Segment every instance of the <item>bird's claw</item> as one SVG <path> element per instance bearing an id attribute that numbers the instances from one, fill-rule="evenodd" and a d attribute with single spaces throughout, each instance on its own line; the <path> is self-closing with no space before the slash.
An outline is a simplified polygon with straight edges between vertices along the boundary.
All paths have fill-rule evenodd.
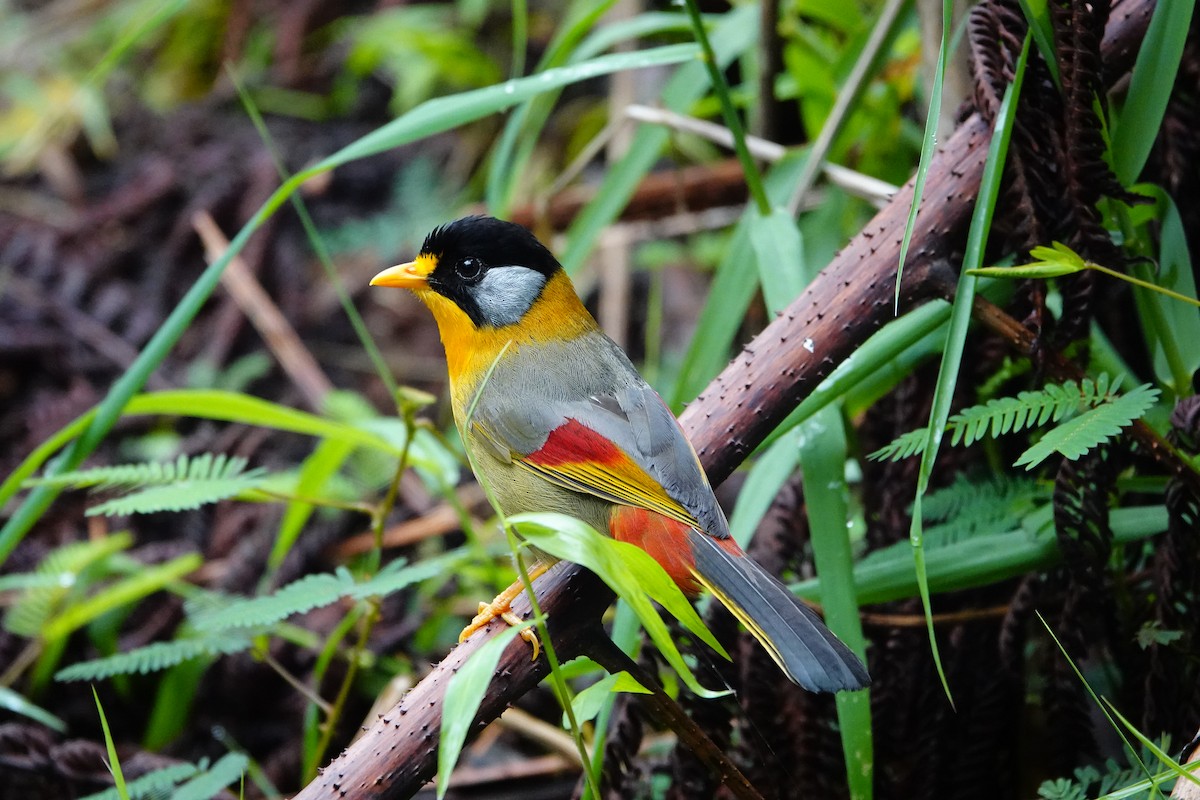
<path id="1" fill-rule="evenodd" d="M 511 611 L 509 603 L 499 604 L 495 600 L 493 603 L 479 602 L 478 612 L 471 622 L 460 633 L 458 641 L 463 642 L 481 628 L 485 627 L 495 619 L 500 618 L 512 627 L 518 627 L 526 624 L 524 620 Z M 526 628 L 519 632 L 520 637 L 530 645 L 532 650 L 531 660 L 536 660 L 540 652 L 540 642 L 532 629 Z"/>

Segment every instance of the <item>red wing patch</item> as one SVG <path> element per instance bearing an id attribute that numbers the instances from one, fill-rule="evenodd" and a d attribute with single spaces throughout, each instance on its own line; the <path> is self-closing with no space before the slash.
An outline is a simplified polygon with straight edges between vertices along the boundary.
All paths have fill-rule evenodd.
<path id="1" fill-rule="evenodd" d="M 572 490 L 592 494 L 615 504 L 647 509 L 691 527 L 700 525 L 689 512 L 640 464 L 615 443 L 574 419 L 569 419 L 553 431 L 540 449 L 524 457 L 519 463 L 556 483 Z"/>
<path id="2" fill-rule="evenodd" d="M 551 432 L 542 448 L 526 457 L 530 463 L 550 469 L 576 464 L 589 462 L 610 467 L 618 466 L 629 460 L 627 455 L 613 442 L 574 419 L 568 419 L 565 423 Z"/>

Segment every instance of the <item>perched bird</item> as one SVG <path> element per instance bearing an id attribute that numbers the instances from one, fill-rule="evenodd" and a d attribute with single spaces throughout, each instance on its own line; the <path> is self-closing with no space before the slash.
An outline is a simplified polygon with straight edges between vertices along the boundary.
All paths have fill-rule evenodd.
<path id="1" fill-rule="evenodd" d="M 479 473 L 492 488 L 505 514 L 552 510 L 570 514 L 619 539 L 640 546 L 658 561 L 685 593 L 693 596 L 703 587 L 711 591 L 751 631 L 791 680 L 813 691 L 858 690 L 870 682 L 863 664 L 820 620 L 737 546 L 697 457 L 670 410 L 580 302 L 567 275 L 554 256 L 522 226 L 488 217 L 463 218 L 431 231 L 414 261 L 387 269 L 373 278 L 371 285 L 410 288 L 434 314 L 446 352 L 454 417 Z M 482 609 L 464 636 L 503 613 L 519 591 L 519 583 Z M 476 403 L 468 425 L 465 418 L 472 402 Z"/>

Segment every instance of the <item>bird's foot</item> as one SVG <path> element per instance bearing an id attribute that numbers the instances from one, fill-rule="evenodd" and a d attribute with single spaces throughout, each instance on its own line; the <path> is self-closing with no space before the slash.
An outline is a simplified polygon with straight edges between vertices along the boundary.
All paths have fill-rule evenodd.
<path id="1" fill-rule="evenodd" d="M 495 619 L 500 618 L 513 627 L 524 625 L 525 621 L 511 611 L 511 603 L 524 589 L 524 584 L 518 580 L 488 603 L 480 602 L 476 616 L 460 633 L 459 642 L 463 642 L 481 628 L 485 627 Z M 532 647 L 532 660 L 536 660 L 540 652 L 540 642 L 532 629 L 526 628 L 518 634 Z M 529 570 L 529 577 L 532 582 L 550 567 L 539 563 Z"/>

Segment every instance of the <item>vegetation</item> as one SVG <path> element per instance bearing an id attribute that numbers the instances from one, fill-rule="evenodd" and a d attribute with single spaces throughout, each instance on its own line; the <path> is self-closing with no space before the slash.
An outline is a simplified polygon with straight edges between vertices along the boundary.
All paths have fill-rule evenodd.
<path id="1" fill-rule="evenodd" d="M 246 4 L 117 0 L 95 6 L 0 4 L 0 159 L 7 178 L 0 210 L 0 478 L 0 783 L 31 797 L 313 797 L 328 788 L 408 797 L 437 772 L 439 794 L 489 781 L 482 748 L 522 766 L 506 782 L 541 781 L 552 796 L 667 797 L 755 796 L 1069 798 L 1163 796 L 1188 776 L 1176 748 L 1196 733 L 1200 490 L 1200 325 L 1196 285 L 1199 42 L 1192 2 L 981 2 L 961 24 L 942 5 L 940 43 L 919 37 L 918 10 L 891 3 L 798 2 L 650 8 L 622 16 L 615 2 L 366 5 L 353 14 L 321 1 L 258 14 Z M 790 581 L 869 664 L 873 687 L 831 698 L 793 688 L 716 603 L 695 611 L 649 557 L 555 513 L 499 520 L 471 474 L 444 408 L 440 347 L 424 313 L 363 289 L 376 269 L 412 254 L 426 230 L 469 209 L 520 220 L 549 240 L 611 331 L 678 411 L 715 483 L 724 479 L 732 529 L 755 558 Z M 527 600 L 545 656 L 532 663 L 515 629 L 450 651 L 475 602 L 526 574 L 522 540 L 595 572 L 620 599 L 602 621 L 607 595 L 577 569 L 553 572 Z M 974 92 L 951 133 L 941 121 L 967 49 Z M 512 702 L 523 716 L 471 746 L 470 736 Z M 918 67 L 923 48 L 938 54 L 930 75 Z M 321 773 L 362 727 L 366 735 Z"/>

